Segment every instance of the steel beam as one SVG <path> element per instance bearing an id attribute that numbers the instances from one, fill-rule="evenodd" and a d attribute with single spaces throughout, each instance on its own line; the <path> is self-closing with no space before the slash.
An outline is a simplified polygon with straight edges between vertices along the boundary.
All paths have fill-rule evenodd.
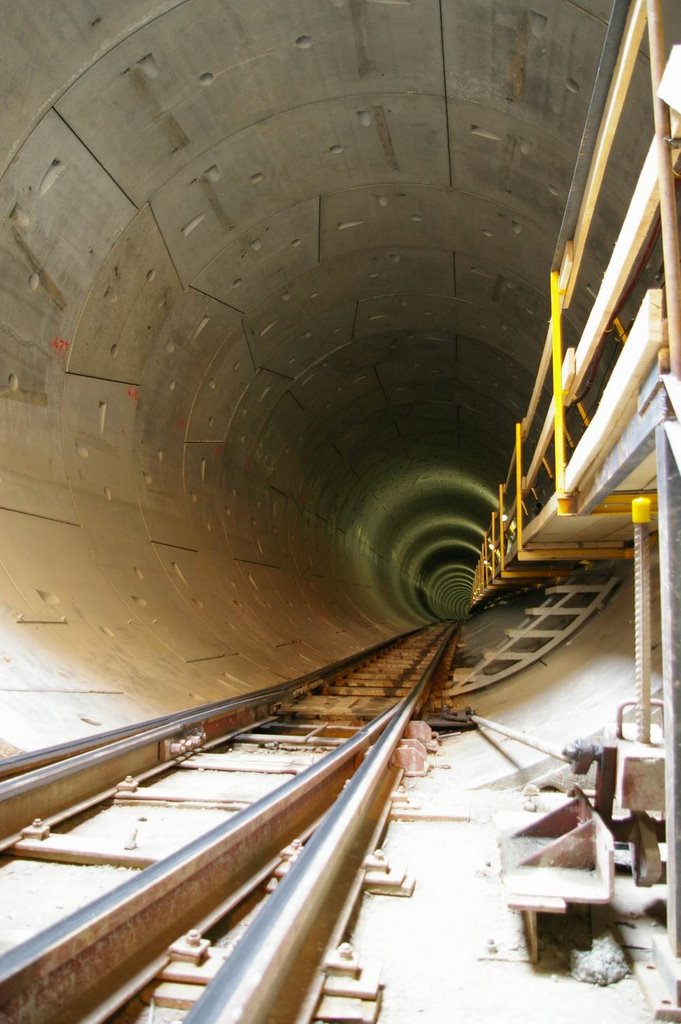
<path id="1" fill-rule="evenodd" d="M 681 469 L 674 455 L 664 425 L 659 425 L 656 432 L 658 479 L 658 519 L 660 558 L 661 622 L 665 737 L 667 766 L 666 789 L 667 843 L 668 849 L 667 872 L 668 893 L 667 898 L 667 934 L 672 953 L 681 958 Z"/>

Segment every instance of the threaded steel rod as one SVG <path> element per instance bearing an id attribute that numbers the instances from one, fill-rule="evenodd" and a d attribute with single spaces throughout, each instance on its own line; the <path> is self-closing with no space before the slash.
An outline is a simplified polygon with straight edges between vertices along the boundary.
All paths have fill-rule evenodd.
<path id="1" fill-rule="evenodd" d="M 642 743 L 651 743 L 651 669 L 650 636 L 651 605 L 650 584 L 649 528 L 647 523 L 636 523 L 634 527 L 635 553 L 635 655 L 637 740 Z"/>
<path id="2" fill-rule="evenodd" d="M 552 757 L 568 763 L 568 757 L 558 748 L 540 739 L 496 722 L 486 719 L 472 713 L 469 718 L 478 725 L 506 736 L 509 738 L 547 754 Z"/>

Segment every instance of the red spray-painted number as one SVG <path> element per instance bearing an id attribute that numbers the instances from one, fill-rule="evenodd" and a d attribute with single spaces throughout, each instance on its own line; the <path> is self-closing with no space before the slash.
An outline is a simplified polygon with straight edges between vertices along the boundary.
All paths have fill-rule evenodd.
<path id="1" fill-rule="evenodd" d="M 217 445 L 215 448 L 215 453 L 217 457 L 221 456 L 224 450 L 224 446 L 222 445 Z"/>
<path id="2" fill-rule="evenodd" d="M 178 421 L 178 428 L 183 430 L 187 428 L 188 423 L 187 419 L 183 417 L 179 417 L 177 423 Z"/>
<path id="3" fill-rule="evenodd" d="M 70 345 L 69 341 L 61 337 L 55 336 L 51 341 L 50 345 L 57 356 L 64 356 L 68 352 Z"/>
<path id="4" fill-rule="evenodd" d="M 135 386 L 131 385 L 127 387 L 127 394 L 129 398 L 134 401 L 138 401 L 139 397 L 139 388 Z"/>

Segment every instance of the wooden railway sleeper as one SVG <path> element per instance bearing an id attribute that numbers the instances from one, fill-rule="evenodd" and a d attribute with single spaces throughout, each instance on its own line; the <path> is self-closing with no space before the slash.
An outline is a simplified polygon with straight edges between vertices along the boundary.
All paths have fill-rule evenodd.
<path id="1" fill-rule="evenodd" d="M 361 888 L 366 851 L 374 848 L 390 813 L 390 796 L 402 773 L 390 766 L 391 757 L 410 718 L 425 704 L 428 684 L 451 636 L 451 628 L 440 634 L 441 643 L 410 697 L 400 703 L 398 713 L 373 744 L 372 750 L 354 775 L 295 865 L 282 881 L 199 1002 L 190 1013 L 185 1024 L 213 1024 L 232 1019 L 265 1021 L 276 1004 L 278 1021 L 298 1021 L 303 1014 L 315 1020 L 376 1020 L 377 1009 L 375 1005 L 367 1016 L 346 1017 L 346 1008 L 338 1007 L 339 1017 L 327 1012 L 326 995 L 316 987 L 320 969 L 316 952 L 340 941 Z M 355 1007 L 362 1012 L 370 1007 Z"/>
<path id="2" fill-rule="evenodd" d="M 370 743 L 379 746 L 379 737 L 390 721 L 402 720 L 410 701 L 401 701 L 396 710 L 383 712 L 370 726 L 361 726 L 341 748 L 334 746 L 319 764 L 305 767 L 301 778 L 292 778 L 274 792 L 251 803 L 241 801 L 232 819 L 172 853 L 149 856 L 138 850 L 137 836 L 128 830 L 120 839 L 121 855 L 129 857 L 128 866 L 149 866 L 121 886 L 70 915 L 67 923 L 50 928 L 0 957 L 0 1001 L 9 1022 L 62 1022 L 95 1012 L 93 1019 L 103 1020 L 93 1005 L 105 1007 L 107 1016 L 118 1005 L 114 982 L 125 958 L 132 962 L 136 956 L 135 942 L 162 955 L 155 932 L 150 931 L 150 921 L 163 906 L 162 918 L 158 921 L 159 935 L 167 935 L 171 948 L 179 943 L 168 933 L 170 929 L 186 927 L 184 945 L 193 946 L 187 938 L 209 912 L 210 878 L 224 892 L 225 879 L 246 886 L 247 855 L 252 855 L 255 836 L 260 846 L 266 837 L 255 874 L 262 872 L 276 834 L 296 848 L 292 841 L 313 810 L 321 811 L 322 786 L 339 791 L 343 775 L 366 762 L 363 754 Z M 163 753 L 171 758 L 129 775 L 102 796 L 113 798 L 116 805 L 181 802 L 188 807 L 200 801 L 160 790 L 154 794 L 139 784 L 146 778 L 169 772 L 170 767 L 188 768 L 202 746 L 213 747 L 253 730 L 252 720 L 227 736 L 212 736 L 209 741 L 203 728 L 175 737 L 162 738 L 177 743 L 173 749 L 169 744 Z M 25 827 L 35 832 L 19 841 L 49 850 L 68 840 L 68 835 L 50 835 L 49 822 L 67 818 L 67 811 Z M 430 649 L 429 662 L 437 639 L 443 636 L 444 628 L 431 631 L 426 644 L 421 642 L 417 660 L 423 664 L 423 650 Z M 284 868 L 280 852 L 273 869 L 283 883 L 288 877 L 299 850 Z M 127 920 L 127 906 L 134 910 L 133 921 L 145 921 L 143 935 L 131 942 L 135 929 Z M 299 787 L 305 796 L 305 811 L 289 800 Z M 191 857 L 204 858 L 196 882 L 189 861 Z M 258 815 L 267 809 L 275 814 L 276 826 Z M 322 732 L 328 723 L 308 723 L 306 728 Z M 97 968 L 95 991 L 86 971 Z M 210 798 L 206 803 L 227 809 L 226 802 Z M 38 968 L 31 951 L 44 949 Z M 91 798 L 77 805 L 78 813 L 92 804 Z M 28 970 L 31 978 L 30 994 L 23 985 Z M 137 974 L 149 981 L 148 967 Z M 393 769 L 388 793 L 394 788 Z M 414 736 L 409 742 L 423 746 Z M 416 690 L 422 691 L 424 675 Z"/>

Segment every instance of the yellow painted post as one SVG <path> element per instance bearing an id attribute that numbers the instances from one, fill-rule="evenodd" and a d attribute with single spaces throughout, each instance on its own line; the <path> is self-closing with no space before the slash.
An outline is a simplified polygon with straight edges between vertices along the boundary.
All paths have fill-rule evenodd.
<path id="1" fill-rule="evenodd" d="M 617 334 L 619 340 L 624 346 L 628 339 L 628 335 L 621 320 L 616 316 L 613 320 L 613 326 Z"/>
<path id="2" fill-rule="evenodd" d="M 490 551 L 491 571 L 492 580 L 496 577 L 495 566 L 496 536 L 496 526 L 497 512 L 492 512 L 491 529 L 491 547 Z"/>
<path id="3" fill-rule="evenodd" d="M 562 381 L 562 362 L 563 358 L 561 309 L 559 279 L 559 271 L 551 271 L 551 312 L 552 334 L 552 372 L 554 409 L 555 488 L 559 500 L 565 496 L 565 444 L 564 401 Z"/>
<path id="4" fill-rule="evenodd" d="M 523 477 L 522 466 L 522 422 L 516 423 L 516 519 L 517 529 L 517 551 L 520 552 L 522 548 L 523 515 L 522 494 L 522 481 Z"/>
<path id="5" fill-rule="evenodd" d="M 500 549 L 500 567 L 502 574 L 505 569 L 505 523 L 504 496 L 505 488 L 504 484 L 499 484 L 499 517 Z"/>

